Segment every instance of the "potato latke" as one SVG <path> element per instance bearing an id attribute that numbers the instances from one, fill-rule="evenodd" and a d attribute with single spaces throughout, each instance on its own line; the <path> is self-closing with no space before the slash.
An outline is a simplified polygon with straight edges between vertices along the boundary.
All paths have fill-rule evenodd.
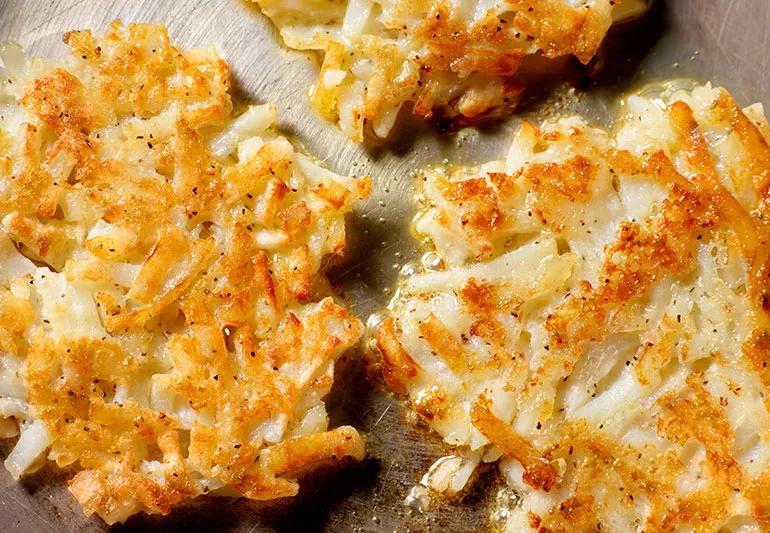
<path id="1" fill-rule="evenodd" d="M 16 45 L 4 45 L 1 51 L 7 72 L 0 84 L 0 425 L 1 437 L 19 439 L 4 464 L 16 478 L 39 465 L 45 456 L 59 465 L 77 469 L 69 488 L 88 514 L 96 512 L 110 524 L 137 512 L 166 513 L 177 503 L 207 492 L 235 494 L 258 500 L 296 495 L 296 472 L 322 460 L 364 456 L 363 440 L 351 426 L 329 430 L 323 399 L 332 385 L 335 360 L 360 337 L 362 324 L 332 299 L 323 273 L 327 257 L 340 254 L 345 246 L 345 216 L 356 200 L 368 194 L 369 181 L 334 175 L 297 150 L 274 130 L 275 112 L 270 105 L 252 106 L 236 117 L 230 100 L 230 67 L 212 50 L 178 51 L 162 26 L 114 23 L 103 37 L 79 30 L 64 36 L 73 54 L 66 64 L 26 58 Z"/>
<path id="2" fill-rule="evenodd" d="M 768 224 L 770 217 L 770 131 L 760 105 L 741 110 L 726 90 L 707 87 L 665 92 L 662 97 L 629 96 L 612 135 L 573 116 L 537 126 L 525 122 L 519 129 L 506 160 L 472 168 L 435 168 L 422 173 L 421 212 L 415 229 L 430 241 L 439 260 L 406 279 L 377 333 L 385 378 L 394 390 L 407 392 L 418 415 L 456 449 L 456 455 L 437 462 L 423 483 L 446 494 L 459 492 L 479 463 L 496 461 L 519 503 L 497 512 L 509 531 L 668 531 L 767 530 L 770 526 L 770 395 L 770 316 Z"/>

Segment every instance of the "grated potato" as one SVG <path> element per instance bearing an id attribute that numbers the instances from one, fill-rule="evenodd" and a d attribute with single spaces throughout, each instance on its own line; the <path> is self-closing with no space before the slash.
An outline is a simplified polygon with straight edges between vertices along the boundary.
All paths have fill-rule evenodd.
<path id="1" fill-rule="evenodd" d="M 16 479 L 48 460 L 77 469 L 68 486 L 87 514 L 96 513 L 111 524 L 138 512 L 167 514 L 174 505 L 204 493 L 238 495 L 261 501 L 296 495 L 298 471 L 325 460 L 364 456 L 363 440 L 353 427 L 329 429 L 323 399 L 332 385 L 335 360 L 358 340 L 363 325 L 332 299 L 323 273 L 327 257 L 341 254 L 345 246 L 345 217 L 354 202 L 368 194 L 369 181 L 335 175 L 298 151 L 274 129 L 275 111 L 270 105 L 252 106 L 236 117 L 231 103 L 229 66 L 211 49 L 181 51 L 173 46 L 163 26 L 114 23 L 102 37 L 78 30 L 64 36 L 73 56 L 64 64 L 26 57 L 18 46 L 6 44 L 0 50 L 6 70 L 0 83 L 0 437 L 19 439 L 4 464 Z"/>
<path id="2" fill-rule="evenodd" d="M 614 19 L 633 18 L 646 9 L 648 0 L 471 0 L 254 0 L 278 28 L 287 47 L 303 50 L 317 50 L 323 52 L 323 65 L 312 95 L 312 103 L 327 118 L 338 123 L 343 132 L 360 143 L 368 127 L 377 137 L 386 138 L 402 107 L 410 102 L 414 114 L 427 118 L 437 115 L 461 122 L 505 114 L 515 108 L 526 84 L 518 73 L 544 67 L 522 65 L 538 53 L 550 59 L 572 55 L 585 64 L 593 58 Z"/>
<path id="3" fill-rule="evenodd" d="M 433 246 L 442 263 L 406 278 L 376 334 L 386 380 L 394 390 L 408 394 L 416 413 L 457 450 L 454 457 L 440 459 L 424 479 L 424 485 L 449 495 L 461 490 L 478 464 L 495 461 L 518 503 L 494 513 L 508 531 L 767 531 L 770 527 L 770 368 L 770 263 L 768 243 L 770 212 L 770 129 L 759 104 L 742 111 L 725 89 L 700 86 L 627 97 L 613 133 L 595 128 L 576 116 L 535 126 L 525 122 L 516 134 L 506 160 L 469 168 L 433 168 L 422 173 L 422 210 L 415 227 Z"/>

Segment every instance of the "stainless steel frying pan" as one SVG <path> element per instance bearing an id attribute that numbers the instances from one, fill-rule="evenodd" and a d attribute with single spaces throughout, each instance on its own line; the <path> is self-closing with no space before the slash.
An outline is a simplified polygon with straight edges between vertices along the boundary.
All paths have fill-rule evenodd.
<path id="1" fill-rule="evenodd" d="M 440 134 L 434 126 L 406 123 L 387 145 L 365 148 L 354 144 L 308 108 L 306 95 L 317 74 L 317 61 L 310 55 L 282 50 L 270 25 L 250 3 L 240 0 L 0 0 L 0 40 L 16 40 L 34 55 L 61 56 L 66 52 L 60 38 L 67 29 L 103 28 L 112 20 L 161 22 L 168 27 L 177 46 L 192 47 L 213 44 L 232 65 L 241 98 L 277 104 L 283 129 L 293 134 L 313 154 L 337 172 L 374 176 L 374 193 L 351 220 L 351 254 L 346 264 L 333 273 L 334 282 L 345 290 L 354 310 L 363 320 L 386 304 L 401 266 L 420 257 L 419 246 L 408 233 L 412 215 L 410 170 L 446 159 L 455 162 L 475 162 L 502 155 L 519 118 L 485 129 Z M 339 365 L 338 380 L 329 402 L 334 424 L 353 423 L 367 435 L 370 459 L 340 470 L 318 472 L 305 479 L 301 495 L 293 501 L 258 505 L 245 501 L 199 500 L 165 517 L 135 516 L 117 530 L 154 531 L 474 531 L 485 530 L 496 483 L 494 471 L 482 472 L 462 499 L 443 502 L 424 514 L 411 514 L 401 502 L 411 486 L 443 451 L 439 441 L 410 417 L 402 402 L 379 389 L 355 353 Z M 742 104 L 770 101 L 770 0 L 658 0 L 645 20 L 609 37 L 599 72 L 579 71 L 576 94 L 565 97 L 564 91 L 530 106 L 530 119 L 554 112 L 579 111 L 600 122 L 606 119 L 620 93 L 651 81 L 680 76 L 726 86 Z M 62 473 L 46 469 L 16 484 L 4 470 L 0 471 L 0 531 L 101 531 L 107 528 L 96 518 L 86 518 L 65 488 Z"/>

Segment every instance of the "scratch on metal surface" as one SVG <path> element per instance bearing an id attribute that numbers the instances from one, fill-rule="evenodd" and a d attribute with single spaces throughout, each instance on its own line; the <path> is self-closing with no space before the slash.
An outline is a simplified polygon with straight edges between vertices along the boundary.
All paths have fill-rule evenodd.
<path id="1" fill-rule="evenodd" d="M 391 408 L 393 404 L 389 404 L 383 411 L 382 413 L 373 426 L 372 429 L 376 428 Z"/>
<path id="2" fill-rule="evenodd" d="M 45 523 L 53 528 L 54 528 L 54 524 L 49 520 L 29 506 L 24 503 L 24 502 L 11 492 L 7 492 L 6 495 L 12 500 L 25 510 L 31 513 Z"/>
<path id="3" fill-rule="evenodd" d="M 731 13 L 735 4 L 735 0 L 730 0 L 722 16 L 722 19 L 719 30 L 717 34 L 717 44 L 721 49 L 725 30 L 727 27 L 728 21 L 730 18 Z"/>
<path id="4" fill-rule="evenodd" d="M 49 24 L 59 17 L 88 1 L 89 0 L 78 0 L 66 7 L 59 9 L 54 9 L 55 15 L 48 17 L 43 17 L 41 23 L 37 25 L 28 32 L 31 34 L 33 34 L 48 24 Z"/>
<path id="5" fill-rule="evenodd" d="M 383 477 L 382 483 L 385 484 L 387 481 L 389 477 L 391 471 L 393 467 L 396 462 L 396 459 L 391 459 L 388 468 L 385 473 Z"/>
<path id="6" fill-rule="evenodd" d="M 393 420 L 383 431 L 383 434 L 388 434 L 389 430 L 397 423 L 397 420 Z"/>

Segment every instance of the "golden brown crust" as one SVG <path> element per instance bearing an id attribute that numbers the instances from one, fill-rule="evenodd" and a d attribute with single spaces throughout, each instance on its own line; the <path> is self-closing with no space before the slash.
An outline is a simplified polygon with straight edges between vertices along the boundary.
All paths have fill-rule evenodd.
<path id="1" fill-rule="evenodd" d="M 693 374 L 687 378 L 687 384 L 694 393 L 694 398 L 676 399 L 664 398 L 660 400 L 663 410 L 658 420 L 657 431 L 671 441 L 683 445 L 691 437 L 702 443 L 706 450 L 706 458 L 712 472 L 712 476 L 732 488 L 740 488 L 742 475 L 741 468 L 731 454 L 730 449 L 734 439 L 732 428 L 719 405 L 702 386 L 703 375 Z"/>
<path id="2" fill-rule="evenodd" d="M 631 299 L 645 294 L 652 283 L 668 272 L 682 272 L 690 266 L 693 260 L 698 231 L 703 231 L 714 225 L 714 216 L 693 191 L 674 185 L 661 210 L 661 215 L 651 221 L 643 228 L 638 223 L 624 222 L 620 226 L 617 239 L 606 251 L 606 258 L 598 277 L 600 281 L 598 287 L 586 287 L 583 294 L 569 299 L 549 316 L 546 326 L 555 345 L 576 347 L 586 340 L 597 341 L 603 339 L 606 334 L 604 327 L 609 312 Z"/>
<path id="3" fill-rule="evenodd" d="M 463 375 L 474 362 L 468 360 L 468 354 L 465 353 L 461 345 L 453 335 L 435 315 L 431 314 L 426 320 L 420 323 L 419 328 L 422 335 L 435 354 L 444 361 L 449 368 L 458 375 Z"/>
<path id="4" fill-rule="evenodd" d="M 383 375 L 386 382 L 395 392 L 405 393 L 405 386 L 408 381 L 417 375 L 417 368 L 413 360 L 405 350 L 397 338 L 394 327 L 394 320 L 388 316 L 378 328 L 376 332 L 377 344 L 378 348 L 383 355 Z"/>
<path id="5" fill-rule="evenodd" d="M 535 489 L 548 492 L 558 483 L 558 474 L 552 465 L 544 460 L 531 444 L 512 430 L 510 426 L 499 419 L 491 412 L 489 400 L 482 396 L 473 404 L 471 412 L 471 420 L 478 429 L 507 455 L 519 461 L 524 466 L 523 481 Z"/>

